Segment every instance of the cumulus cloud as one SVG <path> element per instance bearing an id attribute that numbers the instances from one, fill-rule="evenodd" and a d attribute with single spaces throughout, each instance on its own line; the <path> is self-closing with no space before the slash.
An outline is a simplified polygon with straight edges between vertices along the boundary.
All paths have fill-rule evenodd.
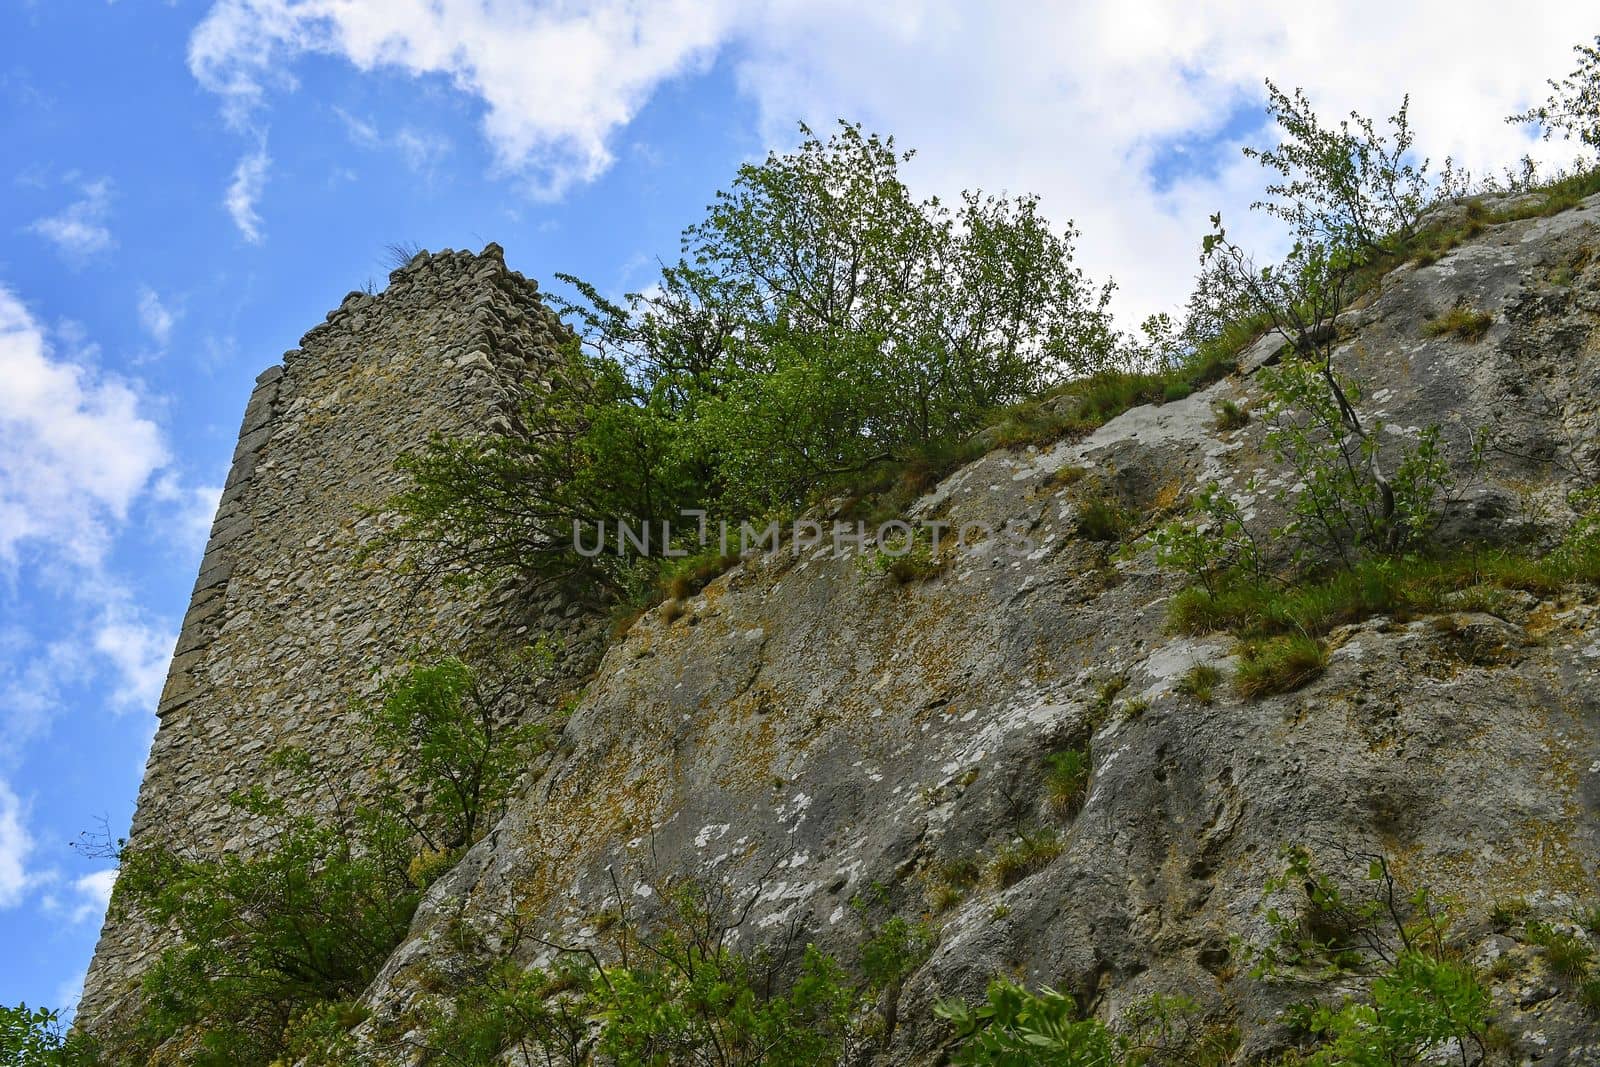
<path id="1" fill-rule="evenodd" d="M 167 345 L 179 314 L 165 305 L 157 292 L 148 286 L 142 286 L 139 291 L 138 314 L 141 327 L 156 345 L 163 348 Z"/>
<path id="2" fill-rule="evenodd" d="M 72 914 L 73 922 L 78 923 L 103 917 L 109 904 L 118 872 L 114 867 L 91 872 L 74 880 L 72 886 L 79 902 Z"/>
<path id="3" fill-rule="evenodd" d="M 224 197 L 224 207 L 245 240 L 251 243 L 259 243 L 263 240 L 262 221 L 257 206 L 263 192 L 271 160 L 263 141 L 251 152 L 242 157 L 235 166 L 230 183 Z"/>
<path id="4" fill-rule="evenodd" d="M 596 178 L 611 163 L 610 137 L 633 117 L 662 82 L 705 61 L 730 32 L 739 6 L 731 0 L 665 0 L 646 5 L 630 0 L 598 0 L 585 4 L 524 4 L 463 0 L 386 0 L 382 3 L 355 3 L 348 0 L 218 0 L 190 37 L 189 67 L 201 84 L 221 97 L 230 120 L 241 127 L 250 124 L 271 90 L 293 87 L 289 64 L 299 55 L 314 53 L 341 56 L 363 71 L 387 67 L 413 76 L 440 75 L 483 102 L 483 129 L 501 166 L 526 178 L 534 195 L 557 197 L 573 183 Z"/>
<path id="5" fill-rule="evenodd" d="M 112 185 L 109 179 L 101 179 L 82 183 L 79 187 L 80 197 L 57 214 L 36 220 L 27 229 L 52 243 L 61 255 L 73 264 L 81 264 L 114 247 L 116 241 L 106 224 L 110 209 Z"/>
<path id="6" fill-rule="evenodd" d="M 32 880 L 27 864 L 33 849 L 33 842 L 23 822 L 24 814 L 20 800 L 4 780 L 0 780 L 0 909 L 14 907 L 19 903 Z"/>
<path id="7" fill-rule="evenodd" d="M 176 639 L 175 633 L 147 623 L 125 610 L 107 610 L 94 629 L 94 647 L 115 669 L 118 683 L 112 694 L 113 710 L 153 711 L 158 701 Z"/>
<path id="8" fill-rule="evenodd" d="M 1427 0 L 1403 5 L 1367 0 L 1309 7 L 1243 0 L 1197 5 L 1181 0 L 1105 0 L 1049 5 L 1013 0 L 976 5 L 949 0 L 745 0 L 541 4 L 459 0 L 219 0 L 190 39 L 190 67 L 236 118 L 249 116 L 291 82 L 294 59 L 309 53 L 342 57 L 359 68 L 442 75 L 483 104 L 483 131 L 505 169 L 529 176 L 549 196 L 600 173 L 612 160 L 611 142 L 659 85 L 720 53 L 732 64 L 770 145 L 791 143 L 800 118 L 822 128 L 839 117 L 861 120 L 921 152 L 910 173 L 928 191 L 947 195 L 964 187 L 1040 192 L 1052 217 L 1080 222 L 1083 265 L 1120 280 L 1123 311 L 1139 314 L 1181 302 L 1196 264 L 1198 238 L 1211 211 L 1224 210 L 1234 235 L 1249 236 L 1241 218 L 1261 187 L 1260 171 L 1237 156 L 1241 140 L 1259 142 L 1263 78 L 1305 87 L 1321 112 L 1389 115 L 1409 87 L 1419 150 L 1438 159 L 1449 153 L 1472 169 L 1498 168 L 1527 152 L 1562 159 L 1564 146 L 1536 144 L 1501 118 L 1542 98 L 1546 79 L 1571 67 L 1570 48 L 1595 30 L 1588 5 L 1548 0 L 1509 20 L 1493 0 Z"/>
<path id="9" fill-rule="evenodd" d="M 14 293 L 0 285 L 0 380 L 7 384 L 0 391 L 0 565 L 15 566 L 20 548 L 29 543 L 75 564 L 93 566 L 99 563 L 108 542 L 109 525 L 124 518 L 132 500 L 148 486 L 153 474 L 167 462 L 168 455 L 157 425 L 140 412 L 138 397 L 130 387 L 53 353 L 44 330 Z"/>
<path id="10" fill-rule="evenodd" d="M 920 150 L 910 173 L 930 190 L 947 194 L 965 186 L 1039 192 L 1051 217 L 1079 221 L 1081 260 L 1090 270 L 1118 278 L 1123 311 L 1141 314 L 1181 302 L 1197 264 L 1198 239 L 1211 212 L 1221 209 L 1236 236 L 1263 182 L 1259 168 L 1239 156 L 1240 143 L 1263 143 L 1263 79 L 1305 88 L 1320 112 L 1331 117 L 1355 108 L 1379 117 L 1391 114 L 1409 87 L 1418 149 L 1437 160 L 1449 153 L 1476 170 L 1511 163 L 1525 151 L 1567 157 L 1561 146 L 1534 145 L 1502 117 L 1543 96 L 1545 78 L 1570 67 L 1570 46 L 1593 32 L 1592 12 L 1582 4 L 1541 3 L 1538 16 L 1506 21 L 1490 1 L 1284 5 L 1252 0 L 1198 5 L 1179 0 L 1100 0 L 1083 4 L 1044 5 L 1008 0 L 982 5 L 930 2 L 863 5 L 837 0 L 775 0 L 746 25 L 736 61 L 741 86 L 757 102 L 768 141 L 791 139 L 796 118 L 824 125 L 839 116 L 861 119 Z"/>

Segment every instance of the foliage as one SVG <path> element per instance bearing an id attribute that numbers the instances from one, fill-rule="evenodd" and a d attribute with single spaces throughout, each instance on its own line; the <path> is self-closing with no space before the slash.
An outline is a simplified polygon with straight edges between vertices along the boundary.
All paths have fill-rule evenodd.
<path id="1" fill-rule="evenodd" d="M 1088 747 L 1062 749 L 1045 757 L 1045 785 L 1047 804 L 1056 812 L 1068 815 L 1076 814 L 1086 796 L 1088 784 L 1092 771 L 1092 759 Z"/>
<path id="2" fill-rule="evenodd" d="M 14 1006 L 0 1006 L 0 1062 L 15 1067 L 92 1067 L 99 1061 L 89 1039 L 82 1035 L 67 1033 L 59 1012 L 41 1008 L 30 1009 L 25 1002 Z"/>
<path id="3" fill-rule="evenodd" d="M 569 275 L 577 296 L 559 304 L 580 329 L 584 348 L 567 351 L 545 385 L 529 390 L 509 431 L 463 440 L 438 439 L 401 464 L 414 484 L 389 503 L 402 519 L 378 544 L 400 545 L 427 571 L 490 579 L 510 574 L 552 581 L 580 573 L 616 596 L 641 581 L 620 545 L 595 555 L 575 549 L 574 541 L 596 546 L 608 520 L 668 538 L 661 525 L 699 508 L 733 524 L 797 507 L 886 463 L 902 463 L 962 440 L 998 410 L 1027 399 L 1063 378 L 1110 370 L 1119 353 L 1107 306 L 1111 287 L 1095 289 L 1073 263 L 1074 229 L 1052 230 L 1032 197 L 1001 198 L 968 191 L 956 206 L 914 198 L 899 176 L 908 154 L 856 125 L 842 124 L 826 139 L 806 128 L 800 147 L 745 166 L 683 237 L 682 254 L 650 290 L 614 301 Z"/>
<path id="4" fill-rule="evenodd" d="M 1383 1065 L 1420 1064 L 1443 1047 L 1465 1065 L 1484 1062 L 1490 997 L 1473 969 L 1461 961 L 1447 941 L 1448 917 L 1439 912 L 1426 888 L 1405 892 L 1385 857 L 1346 855 L 1346 859 L 1365 862 L 1365 885 L 1349 892 L 1316 865 L 1310 852 L 1301 846 L 1286 850 L 1283 873 L 1267 882 L 1268 894 L 1293 894 L 1294 906 L 1285 912 L 1270 907 L 1266 916 L 1274 934 L 1266 945 L 1255 947 L 1254 977 L 1279 977 L 1313 968 L 1372 975 L 1368 995 L 1333 1005 L 1310 1003 L 1293 1007 L 1286 1017 L 1315 1044 L 1301 1063 Z"/>
<path id="5" fill-rule="evenodd" d="M 293 1039 L 292 1026 L 309 1011 L 357 998 L 404 935 L 422 891 L 410 878 L 410 837 L 399 823 L 374 812 L 363 813 L 357 828 L 346 831 L 288 815 L 281 805 L 256 797 L 240 799 L 242 813 L 278 824 L 273 846 L 256 854 L 195 858 L 151 847 L 126 853 L 118 883 L 118 900 L 153 923 L 174 928 L 182 941 L 164 951 L 144 977 L 145 1013 L 134 1039 L 153 1047 L 171 1042 L 182 1062 L 200 1065 L 271 1064 Z"/>
<path id="6" fill-rule="evenodd" d="M 241 815 L 267 832 L 262 845 L 250 850 L 203 857 L 156 845 L 123 849 L 114 906 L 179 935 L 145 974 L 143 1015 L 114 1041 L 123 1057 L 159 1047 L 179 1062 L 201 1065 L 270 1064 L 287 1054 L 335 1063 L 360 1015 L 354 1003 L 404 936 L 423 891 L 493 819 L 539 741 L 538 730 L 508 725 L 506 701 L 513 689 L 550 666 L 551 651 L 538 645 L 488 679 L 457 659 L 409 665 L 385 686 L 381 703 L 362 715 L 370 744 L 386 768 L 368 800 L 353 802 L 342 779 L 323 775 L 305 751 L 285 750 L 273 759 L 298 782 L 296 793 L 333 799 L 336 815 L 327 821 L 293 810 L 287 801 L 258 791 L 232 798 Z"/>
<path id="7" fill-rule="evenodd" d="M 1427 322 L 1424 326 L 1424 333 L 1431 337 L 1452 336 L 1467 342 L 1476 342 L 1484 336 L 1493 322 L 1493 314 L 1458 305 L 1447 312 Z"/>
<path id="8" fill-rule="evenodd" d="M 1326 667 L 1328 655 L 1326 648 L 1318 639 L 1302 634 L 1286 634 L 1264 639 L 1241 642 L 1237 649 L 1240 660 L 1234 679 L 1235 688 L 1244 699 L 1254 699 L 1295 690 L 1302 687 L 1322 674 Z"/>
<path id="9" fill-rule="evenodd" d="M 727 886 L 692 879 L 655 888 L 665 907 L 651 922 L 634 916 L 619 890 L 614 921 L 603 933 L 611 945 L 579 948 L 531 938 L 557 955 L 550 967 L 525 969 L 513 961 L 515 947 L 531 937 L 525 924 L 513 915 L 491 951 L 487 941 L 466 931 L 468 971 L 457 976 L 430 1016 L 420 1045 L 427 1063 L 487 1066 L 515 1051 L 524 1061 L 551 1064 L 684 1065 L 812 1067 L 836 1061 L 853 1013 L 866 996 L 898 980 L 925 955 L 919 928 L 898 919 L 877 932 L 864 949 L 869 980 L 859 987 L 832 958 L 808 944 L 795 960 L 793 931 L 781 942 L 740 952 L 734 946 L 765 881 L 741 901 L 729 895 Z"/>
<path id="10" fill-rule="evenodd" d="M 946 1000 L 935 1005 L 936 1014 L 953 1024 L 960 1045 L 949 1062 L 963 1067 L 1152 1067 L 1183 1064 L 1192 1067 L 1219 1067 L 1230 1062 L 1239 1040 L 1233 1028 L 1201 1025 L 1196 1005 L 1186 997 L 1154 995 L 1131 1004 L 1125 1016 L 1125 1032 L 1116 1033 L 1094 1018 L 1083 1018 L 1073 997 L 1049 988 L 1033 991 L 1004 979 L 991 980 L 985 1002 L 975 1007 Z"/>
<path id="11" fill-rule="evenodd" d="M 1508 122 L 1537 124 L 1546 140 L 1558 133 L 1563 139 L 1575 138 L 1591 148 L 1600 148 L 1600 35 L 1592 45 L 1581 44 L 1573 46 L 1579 60 L 1575 69 L 1563 79 L 1548 81 L 1553 92 L 1544 104 L 1508 118 Z"/>
<path id="12" fill-rule="evenodd" d="M 1170 521 L 1157 528 L 1150 536 L 1158 565 L 1182 572 L 1209 594 L 1217 593 L 1219 582 L 1225 578 L 1236 581 L 1242 575 L 1258 579 L 1265 575 L 1265 563 L 1261 549 L 1237 502 L 1215 482 L 1210 482 L 1197 493 L 1187 518 Z"/>
<path id="13" fill-rule="evenodd" d="M 1335 127 L 1324 125 L 1301 90 L 1286 94 L 1268 80 L 1269 112 L 1286 137 L 1276 149 L 1246 149 L 1246 154 L 1283 178 L 1267 187 L 1270 199 L 1255 205 L 1286 222 L 1301 240 L 1361 256 L 1390 249 L 1415 234 L 1419 217 L 1431 200 L 1426 176 L 1427 160 L 1416 166 L 1409 159 L 1414 139 L 1408 120 L 1408 97 L 1388 120 L 1389 134 L 1379 133 L 1373 120 L 1354 112 Z"/>
<path id="14" fill-rule="evenodd" d="M 402 818 L 429 850 L 450 854 L 473 843 L 500 812 L 530 754 L 540 748 L 548 728 L 543 723 L 514 723 L 506 707 L 516 687 L 549 670 L 556 654 L 547 640 L 542 639 L 493 673 L 493 683 L 459 659 L 450 656 L 428 664 L 411 664 L 385 685 L 380 703 L 368 711 L 367 732 L 378 751 L 400 766 L 403 780 L 383 783 L 386 791 L 398 796 L 407 788 L 421 788 L 417 810 L 403 809 Z"/>
<path id="15" fill-rule="evenodd" d="M 1024 829 L 1013 839 L 1001 847 L 990 860 L 987 872 L 996 888 L 1004 889 L 1041 870 L 1061 854 L 1065 846 L 1056 831 L 1048 827 Z"/>
<path id="16" fill-rule="evenodd" d="M 989 983 L 986 1002 L 976 1008 L 953 1000 L 937 1004 L 935 1012 L 955 1027 L 961 1045 L 950 1061 L 958 1067 L 1110 1067 L 1117 1062 L 1115 1042 L 1110 1032 L 1097 1020 L 1080 1018 L 1077 1005 L 1071 996 L 1048 988 L 1034 992 L 999 978 Z"/>

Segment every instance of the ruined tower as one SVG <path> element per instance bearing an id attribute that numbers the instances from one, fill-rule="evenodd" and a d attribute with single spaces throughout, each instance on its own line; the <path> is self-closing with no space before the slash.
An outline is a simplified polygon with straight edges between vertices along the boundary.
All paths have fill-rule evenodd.
<path id="1" fill-rule="evenodd" d="M 418 253 L 378 294 L 352 293 L 277 364 L 260 375 L 245 411 L 238 443 L 158 708 L 159 726 L 148 760 L 130 836 L 131 845 L 164 844 L 208 853 L 250 845 L 251 831 L 227 800 L 236 790 L 275 783 L 267 759 L 285 745 L 299 745 L 347 781 L 363 764 L 351 720 L 351 701 L 374 691 L 376 671 L 422 648 L 454 649 L 470 631 L 499 623 L 510 608 L 479 602 L 486 598 L 410 580 L 380 559 L 357 564 L 356 553 L 384 520 L 371 511 L 404 484 L 395 459 L 437 434 L 460 435 L 502 424 L 519 382 L 547 366 L 564 328 L 540 300 L 536 283 L 506 268 L 499 245 L 481 252 Z M 128 989 L 164 945 L 158 935 L 113 911 L 105 923 L 87 979 L 79 1016 L 90 1024 Z"/>

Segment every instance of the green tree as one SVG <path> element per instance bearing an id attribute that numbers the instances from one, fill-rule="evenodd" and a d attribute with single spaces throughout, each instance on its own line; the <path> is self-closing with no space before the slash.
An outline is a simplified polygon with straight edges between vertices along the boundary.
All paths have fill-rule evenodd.
<path id="1" fill-rule="evenodd" d="M 1578 64 L 1568 76 L 1559 80 L 1548 80 L 1552 93 L 1544 104 L 1509 117 L 1507 122 L 1535 124 L 1541 128 L 1542 135 L 1546 140 L 1558 134 L 1564 139 L 1575 138 L 1590 148 L 1600 149 L 1600 35 L 1596 35 L 1593 45 L 1581 44 L 1573 46 L 1578 58 Z"/>

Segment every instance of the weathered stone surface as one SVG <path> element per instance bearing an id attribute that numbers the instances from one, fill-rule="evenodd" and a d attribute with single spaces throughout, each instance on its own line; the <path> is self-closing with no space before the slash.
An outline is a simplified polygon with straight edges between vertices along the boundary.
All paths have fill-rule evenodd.
<path id="1" fill-rule="evenodd" d="M 1491 900 L 1516 895 L 1553 915 L 1595 895 L 1600 793 L 1600 594 L 1589 588 L 1549 602 L 1509 598 L 1504 613 L 1402 622 L 1380 618 L 1334 633 L 1328 673 L 1297 693 L 1246 703 L 1224 684 L 1211 706 L 1179 693 L 1174 682 L 1195 663 L 1231 664 L 1226 638 L 1174 638 L 1165 631 L 1165 600 L 1178 586 L 1144 554 L 1118 561 L 1075 535 L 1076 491 L 1051 480 L 1062 467 L 1082 467 L 1148 514 L 1215 478 L 1263 513 L 1280 474 L 1262 454 L 1260 425 L 1222 434 L 1212 427 L 1212 402 L 1227 397 L 1251 407 L 1258 391 L 1246 373 L 1178 402 L 1132 410 L 1084 440 L 1045 451 L 995 452 L 953 475 L 917 506 L 920 516 L 1029 528 L 1035 550 L 1019 559 L 979 542 L 933 581 L 901 587 L 821 550 L 746 563 L 712 585 L 673 623 L 650 614 L 612 648 L 566 732 L 567 744 L 493 833 L 430 893 L 412 932 L 369 995 L 378 1019 L 403 1019 L 455 950 L 445 932 L 456 919 L 490 932 L 515 900 L 542 917 L 551 941 L 583 945 L 611 899 L 613 871 L 630 898 L 650 879 L 687 874 L 765 888 L 743 936 L 762 939 L 796 922 L 806 937 L 850 960 L 862 934 L 848 901 L 876 884 L 888 887 L 890 906 L 921 913 L 929 873 L 940 860 L 991 855 L 1026 824 L 1059 826 L 1065 850 L 1051 865 L 1004 890 L 982 890 L 939 918 L 939 948 L 905 987 L 886 1063 L 936 1062 L 946 1034 L 930 1013 L 935 998 L 978 995 L 997 972 L 1085 992 L 1110 1019 L 1146 991 L 1182 991 L 1241 1025 L 1247 1054 L 1279 1039 L 1270 1019 L 1302 990 L 1248 980 L 1231 940 L 1263 937 L 1262 886 L 1286 844 L 1389 854 L 1405 877 L 1455 899 L 1475 952 L 1493 947 L 1484 917 Z M 1440 421 L 1459 462 L 1474 428 L 1495 427 L 1504 443 L 1468 500 L 1542 501 L 1532 512 L 1495 515 L 1545 537 L 1569 517 L 1560 502 L 1595 460 L 1600 266 L 1561 289 L 1547 275 L 1600 238 L 1594 205 L 1552 219 L 1505 224 L 1427 268 L 1402 267 L 1353 319 L 1341 358 L 1372 384 L 1365 409 L 1400 434 Z M 1589 1063 L 1600 1036 L 1569 996 L 1511 996 L 1501 1020 L 1528 1056 Z M 1044 806 L 1042 756 L 1087 739 L 1095 756 L 1090 792 L 1079 814 L 1063 820 Z M 1480 343 L 1424 336 L 1423 323 L 1460 301 L 1493 312 L 1496 323 Z M 1128 684 L 1098 727 L 1101 683 L 1120 675 Z M 1531 957 L 1505 983 L 1540 983 Z M 1267 341 L 1246 361 L 1251 370 L 1273 354 Z"/>
<path id="2" fill-rule="evenodd" d="M 938 917 L 939 945 L 902 991 L 896 1029 L 879 1063 L 937 1063 L 947 1035 L 930 1011 L 937 997 L 976 996 L 997 972 L 1081 992 L 1111 1020 L 1147 991 L 1182 991 L 1241 1028 L 1246 1056 L 1274 1046 L 1276 1010 L 1305 990 L 1247 979 L 1235 944 L 1264 936 L 1262 886 L 1285 844 L 1305 843 L 1331 864 L 1341 852 L 1386 852 L 1402 876 L 1454 901 L 1470 958 L 1511 960 L 1495 977 L 1501 1022 L 1527 1060 L 1600 1063 L 1600 1033 L 1533 951 L 1489 928 L 1488 904 L 1515 895 L 1552 918 L 1595 898 L 1600 842 L 1600 590 L 1581 588 L 1551 599 L 1509 594 L 1495 615 L 1466 610 L 1429 619 L 1373 619 L 1332 634 L 1329 671 L 1302 691 L 1247 703 L 1224 684 L 1207 706 L 1176 685 L 1194 663 L 1232 668 L 1230 640 L 1167 633 L 1166 602 L 1179 585 L 1144 552 L 1118 557 L 1075 533 L 1084 491 L 1106 485 L 1151 521 L 1213 479 L 1266 522 L 1285 476 L 1264 453 L 1260 420 L 1233 432 L 1213 428 L 1213 402 L 1259 403 L 1254 374 L 1280 347 L 1266 339 L 1247 352 L 1240 373 L 1184 400 L 1132 410 L 1086 438 L 1042 450 L 996 451 L 955 473 L 917 504 L 916 517 L 1027 529 L 1031 550 L 1008 555 L 997 537 L 968 545 L 939 577 L 903 587 L 823 548 L 746 561 L 688 602 L 680 619 L 651 612 L 611 647 L 556 750 L 541 758 L 508 816 L 429 892 L 411 932 L 367 995 L 377 1024 L 405 1020 L 454 961 L 457 920 L 493 936 L 510 909 L 522 909 L 553 942 L 589 944 L 616 885 L 642 908 L 648 881 L 690 874 L 762 894 L 741 937 L 761 940 L 795 924 L 805 937 L 851 962 L 862 933 L 850 899 L 881 884 L 888 908 L 920 914 L 931 870 L 943 860 L 990 856 L 1028 824 L 1058 827 L 1062 855 L 1006 889 L 981 889 Z M 537 374 L 538 353 L 558 329 L 538 308 L 531 284 L 465 256 L 419 254 L 371 304 L 355 300 L 286 359 L 268 439 L 239 504 L 257 523 L 206 567 L 233 566 L 221 615 L 195 609 L 208 637 L 176 662 L 134 832 L 220 842 L 249 831 L 230 824 L 221 794 L 260 776 L 243 743 L 338 734 L 336 698 L 418 622 L 393 618 L 390 580 L 351 572 L 343 522 L 351 493 L 370 500 L 385 486 L 397 410 L 444 429 L 486 415 L 456 406 L 457 388 L 489 390 L 509 348 Z M 1396 436 L 1439 422 L 1457 464 L 1478 428 L 1497 431 L 1483 476 L 1454 508 L 1451 535 L 1512 530 L 1546 544 L 1571 517 L 1565 495 L 1600 472 L 1600 265 L 1584 253 L 1600 242 L 1600 199 L 1560 216 L 1499 225 L 1427 267 L 1404 266 L 1341 321 L 1341 362 L 1370 384 L 1361 408 Z M 1064 745 L 1088 742 L 1095 766 L 1085 803 L 1070 819 L 1043 801 L 1043 756 Z M 90 1006 L 101 1005 L 144 959 L 131 929 L 108 928 L 90 980 Z M 1463 302 L 1495 316 L 1481 342 L 1426 336 L 1425 322 Z M 357 653 L 322 654 L 335 610 L 375 626 Z M 461 633 L 470 606 L 446 602 L 425 631 L 445 642 Z M 335 341 L 357 318 L 384 340 Z M 1108 705 L 1103 683 L 1127 679 Z"/>
<path id="3" fill-rule="evenodd" d="M 502 618 L 524 623 L 520 604 L 485 612 L 473 597 L 418 586 L 379 562 L 357 567 L 355 551 L 377 528 L 364 512 L 401 487 L 394 461 L 436 432 L 474 432 L 503 407 L 530 364 L 542 368 L 553 349 L 524 328 L 493 344 L 465 309 L 477 300 L 497 319 L 516 314 L 558 337 L 563 329 L 538 301 L 531 283 L 506 269 L 497 247 L 479 255 L 447 253 L 419 257 L 396 275 L 406 283 L 380 295 L 352 294 L 326 323 L 260 376 L 243 415 L 240 440 L 158 709 L 162 722 L 151 751 L 130 840 L 135 845 L 162 843 L 205 851 L 250 844 L 260 834 L 241 824 L 227 797 L 250 785 L 281 786 L 264 761 L 281 746 L 300 743 L 358 785 L 368 771 L 336 754 L 349 746 L 349 701 L 373 692 L 377 670 L 397 663 L 415 648 L 455 648 Z M 152 932 L 113 914 L 101 936 L 79 1014 L 88 1024 L 128 988 L 163 942 Z M 456 388 L 437 368 L 436 353 L 446 347 L 476 349 L 484 372 L 469 388 Z"/>

